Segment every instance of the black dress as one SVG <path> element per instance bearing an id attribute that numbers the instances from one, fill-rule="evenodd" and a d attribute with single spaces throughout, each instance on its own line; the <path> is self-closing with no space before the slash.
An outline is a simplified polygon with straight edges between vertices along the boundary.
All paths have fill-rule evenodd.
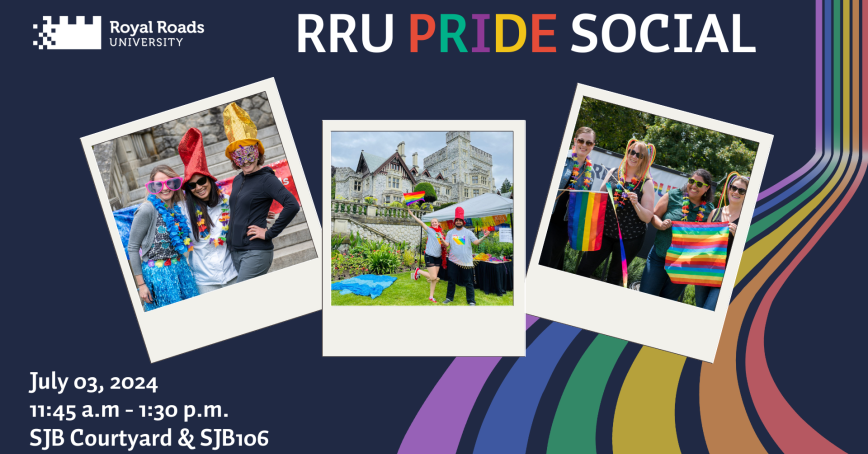
<path id="1" fill-rule="evenodd" d="M 606 275 L 606 282 L 616 285 L 622 286 L 624 283 L 618 231 L 620 224 L 621 237 L 623 241 L 626 260 L 628 266 L 642 248 L 647 228 L 647 224 L 640 219 L 632 203 L 628 201 L 623 205 L 618 205 L 617 218 L 611 202 L 607 200 L 606 211 L 601 248 L 597 251 L 584 252 L 576 273 L 589 278 L 593 273 L 607 258 L 611 257 Z M 641 202 L 646 181 L 645 179 L 638 186 L 635 192 Z M 608 179 L 614 188 L 619 182 L 615 177 L 617 170 Z"/>

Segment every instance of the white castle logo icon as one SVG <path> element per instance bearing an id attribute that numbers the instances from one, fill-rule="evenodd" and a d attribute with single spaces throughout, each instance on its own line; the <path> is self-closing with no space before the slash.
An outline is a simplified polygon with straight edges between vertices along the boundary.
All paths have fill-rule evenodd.
<path id="1" fill-rule="evenodd" d="M 101 49 L 101 16 L 93 16 L 93 24 L 85 24 L 85 16 L 76 16 L 76 24 L 68 24 L 68 16 L 60 16 L 58 24 L 51 24 L 51 16 L 43 16 L 42 30 L 39 34 L 39 40 L 32 42 L 39 49 L 60 50 L 83 49 Z M 38 30 L 38 25 L 34 23 L 33 28 Z"/>

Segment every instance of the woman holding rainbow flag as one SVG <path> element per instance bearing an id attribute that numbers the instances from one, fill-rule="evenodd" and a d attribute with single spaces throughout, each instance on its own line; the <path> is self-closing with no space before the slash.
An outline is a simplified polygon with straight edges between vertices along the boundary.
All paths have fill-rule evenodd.
<path id="1" fill-rule="evenodd" d="M 707 222 L 729 222 L 729 234 L 727 248 L 727 259 L 732 248 L 733 242 L 748 186 L 749 177 L 740 175 L 736 172 L 731 172 L 726 179 L 724 189 L 721 193 L 717 209 L 713 210 Z M 721 287 L 712 287 L 695 285 L 695 298 L 696 306 L 715 311 Z"/>
<path id="2" fill-rule="evenodd" d="M 424 255 L 424 259 L 427 271 L 422 271 L 417 266 L 411 274 L 413 280 L 418 280 L 420 275 L 425 276 L 430 285 L 429 298 L 429 302 L 438 303 L 434 297 L 436 285 L 440 279 L 438 276 L 441 264 L 446 269 L 446 255 L 447 247 L 444 238 L 444 233 L 437 219 L 432 219 L 429 227 L 413 214 L 408 205 L 408 212 L 412 218 L 426 230 L 427 234 L 427 240 Z"/>
<path id="3" fill-rule="evenodd" d="M 711 174 L 706 169 L 696 169 L 683 188 L 671 190 L 657 201 L 654 211 L 654 216 L 651 222 L 654 227 L 658 229 L 653 247 L 649 253 L 643 273 L 639 291 L 672 300 L 677 300 L 685 289 L 686 284 L 677 284 L 672 282 L 665 268 L 665 260 L 667 252 L 672 242 L 672 221 L 697 222 L 705 222 L 709 214 L 706 207 L 707 203 L 712 199 L 713 195 L 710 185 L 712 178 Z"/>
<path id="4" fill-rule="evenodd" d="M 606 191 L 606 183 L 610 184 L 613 189 L 614 204 L 607 203 L 600 250 L 584 252 L 578 267 L 577 275 L 589 277 L 604 260 L 612 256 L 606 276 L 606 282 L 616 285 L 625 285 L 622 266 L 629 266 L 642 247 L 648 223 L 653 217 L 654 192 L 650 172 L 656 153 L 655 145 L 632 139 L 627 144 L 624 157 L 618 168 L 610 170 L 600 187 L 600 191 Z M 619 243 L 622 239 L 625 253 L 625 258 L 622 265 Z"/>
<path id="5" fill-rule="evenodd" d="M 573 144 L 570 155 L 566 158 L 560 181 L 557 188 L 559 191 L 555 200 L 555 204 L 550 220 L 540 257 L 540 265 L 562 270 L 564 265 L 564 254 L 569 235 L 568 230 L 567 214 L 569 202 L 569 193 L 564 189 L 590 190 L 593 184 L 594 176 L 592 164 L 588 157 L 595 146 L 596 136 L 594 130 L 588 127 L 582 126 L 577 129 L 573 139 Z"/>

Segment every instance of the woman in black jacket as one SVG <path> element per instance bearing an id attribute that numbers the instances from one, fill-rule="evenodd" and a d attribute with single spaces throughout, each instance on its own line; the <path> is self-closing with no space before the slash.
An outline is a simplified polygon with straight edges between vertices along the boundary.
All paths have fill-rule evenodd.
<path id="1" fill-rule="evenodd" d="M 230 143 L 225 152 L 232 162 L 233 168 L 242 171 L 233 179 L 232 190 L 229 201 L 231 215 L 228 227 L 227 241 L 234 265 L 238 272 L 237 283 L 266 274 L 272 263 L 274 252 L 272 239 L 279 235 L 299 211 L 300 207 L 296 199 L 283 185 L 270 167 L 264 167 L 265 158 L 263 146 L 256 137 L 257 129 L 245 111 L 232 102 L 224 111 L 224 127 Z M 283 209 L 270 229 L 266 227 L 269 209 L 274 200 L 282 205 Z"/>

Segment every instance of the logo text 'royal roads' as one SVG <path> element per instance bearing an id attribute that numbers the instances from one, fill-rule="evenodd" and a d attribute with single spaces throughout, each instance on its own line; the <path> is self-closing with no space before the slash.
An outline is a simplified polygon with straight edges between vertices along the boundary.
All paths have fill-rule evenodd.
<path id="1" fill-rule="evenodd" d="M 59 50 L 70 50 L 74 49 L 93 50 L 101 50 L 101 16 L 93 16 L 92 24 L 86 24 L 84 16 L 76 16 L 74 24 L 69 24 L 67 16 L 60 16 L 58 24 L 52 24 L 51 16 L 43 16 L 43 22 L 37 40 L 32 42 L 38 49 Z M 39 30 L 39 24 L 33 24 L 34 30 Z"/>

